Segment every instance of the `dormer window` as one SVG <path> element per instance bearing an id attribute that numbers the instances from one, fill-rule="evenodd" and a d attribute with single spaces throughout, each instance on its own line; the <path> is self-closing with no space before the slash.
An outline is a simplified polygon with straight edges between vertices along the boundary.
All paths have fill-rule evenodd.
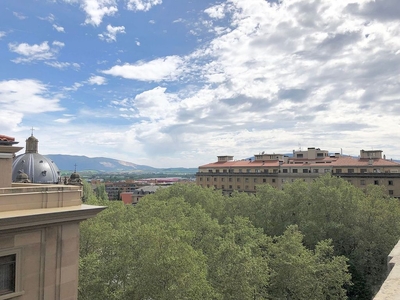
<path id="1" fill-rule="evenodd" d="M 41 172 L 42 176 L 46 176 L 47 170 L 46 172 L 45 170 Z"/>

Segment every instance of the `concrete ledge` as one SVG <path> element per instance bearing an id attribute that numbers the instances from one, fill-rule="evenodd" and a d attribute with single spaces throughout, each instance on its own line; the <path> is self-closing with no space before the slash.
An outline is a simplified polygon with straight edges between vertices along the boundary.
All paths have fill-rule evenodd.
<path id="1" fill-rule="evenodd" d="M 382 299 L 389 300 L 400 300 L 400 240 L 389 254 L 388 259 L 388 272 L 389 272 L 388 276 L 382 285 L 378 293 L 374 298 L 374 300 L 384 300 Z"/>
<path id="2" fill-rule="evenodd" d="M 12 231 L 16 229 L 39 227 L 51 224 L 66 223 L 66 222 L 77 221 L 79 222 L 95 216 L 107 207 L 102 206 L 82 205 L 76 206 L 53 208 L 35 209 L 4 212 L 0 212 L 0 232 L 3 233 L 8 231 Z"/>

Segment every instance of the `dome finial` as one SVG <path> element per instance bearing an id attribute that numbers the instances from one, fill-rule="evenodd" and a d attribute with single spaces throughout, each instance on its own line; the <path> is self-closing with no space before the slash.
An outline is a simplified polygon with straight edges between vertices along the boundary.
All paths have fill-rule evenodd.
<path id="1" fill-rule="evenodd" d="M 31 136 L 33 136 L 34 128 L 32 126 L 31 131 Z"/>

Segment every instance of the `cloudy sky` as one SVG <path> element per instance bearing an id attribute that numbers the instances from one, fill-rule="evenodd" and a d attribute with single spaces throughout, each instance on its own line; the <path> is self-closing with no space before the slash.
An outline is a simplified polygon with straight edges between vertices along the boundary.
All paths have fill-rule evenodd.
<path id="1" fill-rule="evenodd" d="M 261 152 L 287 153 L 299 148 L 314 147 L 357 155 L 360 149 L 382 149 L 387 157 L 399 159 L 400 123 L 400 7 L 398 0 L 250 0 L 71 0 L 25 1 L 3 0 L 0 9 L 0 133 L 16 137 L 22 147 L 34 127 L 41 154 L 66 154 L 108 157 L 156 167 L 196 167 L 216 160 L 217 155 L 234 155 L 237 160 Z"/>

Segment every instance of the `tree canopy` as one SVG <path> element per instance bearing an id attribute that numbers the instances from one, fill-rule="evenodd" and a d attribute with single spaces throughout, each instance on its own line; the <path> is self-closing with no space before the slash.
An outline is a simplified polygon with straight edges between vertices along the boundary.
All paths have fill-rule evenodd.
<path id="1" fill-rule="evenodd" d="M 89 203 L 105 205 L 109 207 L 96 217 L 81 224 L 81 237 L 79 299 L 217 299 L 370 299 L 386 275 L 386 256 L 397 241 L 400 231 L 400 206 L 396 199 L 388 198 L 380 187 L 368 187 L 366 191 L 361 191 L 340 178 L 325 176 L 310 184 L 299 181 L 286 185 L 282 191 L 267 185 L 258 186 L 256 196 L 242 193 L 233 193 L 229 198 L 220 192 L 190 184 L 177 184 L 145 197 L 135 206 L 127 206 L 118 201 L 109 201 L 90 192 L 84 199 Z"/>

